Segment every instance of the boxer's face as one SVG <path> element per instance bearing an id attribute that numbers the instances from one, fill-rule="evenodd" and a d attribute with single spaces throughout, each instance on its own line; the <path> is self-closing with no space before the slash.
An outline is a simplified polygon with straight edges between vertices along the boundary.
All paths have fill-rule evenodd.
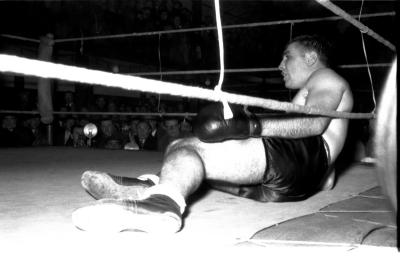
<path id="1" fill-rule="evenodd" d="M 282 60 L 279 66 L 279 70 L 281 70 L 283 78 L 286 88 L 293 89 L 297 89 L 302 88 L 307 80 L 309 74 L 304 51 L 303 48 L 294 42 L 288 45 L 283 54 Z"/>

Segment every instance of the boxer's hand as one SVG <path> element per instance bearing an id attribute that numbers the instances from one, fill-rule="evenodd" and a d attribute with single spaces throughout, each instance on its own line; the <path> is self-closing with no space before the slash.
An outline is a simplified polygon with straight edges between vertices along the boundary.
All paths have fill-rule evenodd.
<path id="1" fill-rule="evenodd" d="M 222 103 L 216 103 L 205 107 L 198 113 L 193 127 L 194 135 L 204 142 L 219 142 L 230 139 L 245 139 L 254 136 L 261 136 L 261 125 L 259 120 L 254 115 L 248 114 L 244 111 L 242 107 L 236 106 L 231 106 L 233 118 L 225 120 L 223 113 L 223 107 Z"/>

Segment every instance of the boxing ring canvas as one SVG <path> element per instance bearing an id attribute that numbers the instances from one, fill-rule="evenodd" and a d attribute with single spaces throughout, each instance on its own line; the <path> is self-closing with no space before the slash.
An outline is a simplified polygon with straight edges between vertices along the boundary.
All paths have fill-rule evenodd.
<path id="1" fill-rule="evenodd" d="M 86 170 L 98 170 L 124 176 L 138 176 L 144 173 L 156 173 L 160 170 L 163 156 L 161 152 L 131 151 L 96 149 L 81 149 L 62 147 L 39 147 L 37 148 L 12 148 L 0 149 L 0 242 L 6 248 L 13 250 L 13 254 L 24 252 L 43 255 L 53 248 L 72 254 L 93 254 L 97 252 L 129 254 L 134 250 L 146 250 L 158 246 L 157 250 L 172 251 L 183 246 L 197 248 L 201 253 L 214 248 L 234 250 L 258 251 L 263 252 L 276 249 L 287 251 L 291 248 L 303 248 L 307 251 L 327 247 L 353 254 L 371 248 L 379 249 L 379 253 L 396 254 L 396 229 L 394 217 L 389 208 L 384 197 L 380 194 L 374 168 L 370 165 L 355 164 L 341 174 L 334 189 L 321 192 L 304 201 L 287 203 L 261 203 L 231 195 L 204 187 L 192 198 L 188 201 L 188 208 L 184 216 L 184 225 L 182 230 L 175 235 L 157 236 L 139 232 L 123 232 L 116 234 L 88 233 L 75 228 L 71 220 L 71 215 L 74 210 L 94 200 L 80 185 L 81 174 Z M 383 227 L 385 239 L 371 240 L 364 245 L 356 242 L 363 229 L 366 235 Z M 331 219 L 338 215 L 342 216 L 346 210 L 355 211 L 363 216 L 355 220 L 354 213 L 348 213 L 348 217 L 339 217 L 339 224 Z M 342 231 L 337 229 L 341 224 L 346 226 Z M 369 206 L 368 199 L 376 203 Z M 357 222 L 368 226 L 356 226 Z M 310 236 L 319 234 L 316 240 Z"/>

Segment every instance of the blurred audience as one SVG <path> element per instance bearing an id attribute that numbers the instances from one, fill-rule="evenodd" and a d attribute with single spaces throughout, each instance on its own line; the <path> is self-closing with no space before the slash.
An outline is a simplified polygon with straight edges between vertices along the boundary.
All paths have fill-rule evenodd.
<path id="1" fill-rule="evenodd" d="M 76 119 L 73 117 L 68 117 L 60 121 L 60 127 L 57 127 L 53 129 L 54 139 L 53 144 L 57 146 L 73 146 L 73 128 L 76 124 Z"/>
<path id="2" fill-rule="evenodd" d="M 169 144 L 170 143 L 175 140 L 182 137 L 180 126 L 179 119 L 175 117 L 165 117 L 162 126 L 162 130 L 159 135 L 158 144 L 158 150 L 164 152 Z"/>
<path id="3" fill-rule="evenodd" d="M 74 97 L 74 93 L 70 91 L 69 91 L 64 92 L 64 93 L 61 105 L 59 108 L 60 110 L 62 109 L 66 111 L 78 111 L 78 110 L 75 103 Z"/>
<path id="4" fill-rule="evenodd" d="M 30 92 L 26 90 L 22 90 L 22 91 L 18 93 L 18 98 L 16 104 L 17 104 L 15 108 L 16 108 L 16 110 L 30 111 L 36 109 L 36 107 L 33 100 Z"/>
<path id="5" fill-rule="evenodd" d="M 88 147 L 86 136 L 84 134 L 83 127 L 79 125 L 77 125 L 73 127 L 72 132 L 72 146 L 76 148 Z"/>
<path id="6" fill-rule="evenodd" d="M 30 146 L 31 144 L 32 139 L 29 135 L 29 130 L 27 134 L 27 129 L 20 126 L 17 126 L 17 120 L 16 116 L 12 115 L 5 115 L 2 119 L 1 123 L 0 134 L 0 147 L 15 147 Z"/>
<path id="7" fill-rule="evenodd" d="M 184 118 L 181 122 L 180 124 L 181 134 L 184 137 L 188 137 L 193 136 L 192 129 L 192 123 L 190 118 Z"/>
<path id="8" fill-rule="evenodd" d="M 99 148 L 114 149 L 122 149 L 124 145 L 122 133 L 118 130 L 113 121 L 109 119 L 106 119 L 101 121 L 100 125 L 100 129 L 98 135 L 93 139 L 94 145 L 95 146 Z"/>
<path id="9" fill-rule="evenodd" d="M 97 125 L 98 129 L 98 135 L 92 139 L 91 147 L 115 149 L 155 150 L 164 151 L 168 144 L 175 139 L 192 135 L 191 117 L 187 117 L 181 121 L 175 117 L 166 117 L 162 123 L 158 122 L 158 117 L 152 115 L 133 117 L 131 115 L 119 116 L 81 114 L 77 115 L 68 114 L 69 111 L 77 111 L 74 102 L 74 96 L 73 92 L 64 92 L 62 105 L 59 106 L 59 110 L 67 113 L 55 115 L 55 119 L 53 125 L 53 145 L 58 146 L 88 147 L 88 139 L 84 136 L 83 131 L 84 126 L 89 123 L 93 123 Z M 40 146 L 49 145 L 47 135 L 47 127 L 40 122 L 40 115 L 27 115 L 18 117 L 11 115 L 3 116 L 0 143 L 0 147 L 33 146 Z M 145 113 L 158 112 L 184 112 L 187 104 L 170 101 L 165 101 L 159 102 L 155 95 L 144 94 L 132 104 L 128 98 L 125 102 L 117 97 L 109 98 L 100 95 L 95 97 L 95 103 L 91 110 L 85 107 L 79 109 L 80 112 L 89 112 L 94 110 L 105 112 L 120 112 L 121 110 L 127 112 L 141 112 Z M 25 91 L 22 95 L 29 96 Z M 91 102 L 86 104 L 91 107 Z M 27 98 L 23 98 L 25 103 Z M 26 106 L 26 103 L 20 106 Z"/>
<path id="10" fill-rule="evenodd" d="M 136 135 L 130 134 L 130 138 L 129 143 L 125 144 L 124 149 L 129 150 L 157 150 L 157 139 L 151 134 L 152 130 L 149 121 L 143 119 L 138 122 L 136 126 L 136 130 L 137 134 Z"/>
<path id="11" fill-rule="evenodd" d="M 40 118 L 39 116 L 35 116 L 25 120 L 24 125 L 27 128 L 25 136 L 26 137 L 26 141 L 28 145 L 37 146 L 43 146 L 48 145 L 48 141 L 46 135 L 46 130 L 45 126 L 41 123 Z"/>

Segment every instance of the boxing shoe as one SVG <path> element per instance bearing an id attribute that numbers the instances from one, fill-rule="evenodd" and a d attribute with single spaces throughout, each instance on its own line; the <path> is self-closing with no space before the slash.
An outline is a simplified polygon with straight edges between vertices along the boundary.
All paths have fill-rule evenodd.
<path id="1" fill-rule="evenodd" d="M 182 225 L 181 210 L 179 205 L 172 199 L 166 195 L 158 194 L 153 194 L 142 200 L 125 200 L 107 199 L 97 200 L 94 204 L 75 210 L 72 215 L 73 224 L 78 228 L 85 231 L 115 233 L 123 231 L 138 231 L 150 233 L 174 233 L 180 230 Z"/>
<path id="2" fill-rule="evenodd" d="M 81 180 L 81 184 L 84 189 L 91 195 L 96 199 L 102 199 L 106 198 L 117 199 L 131 199 L 136 200 L 141 198 L 143 191 L 152 186 L 158 183 L 158 177 L 154 175 L 146 175 L 145 177 L 133 178 L 118 176 L 107 173 L 95 171 L 85 171 L 82 175 Z"/>

